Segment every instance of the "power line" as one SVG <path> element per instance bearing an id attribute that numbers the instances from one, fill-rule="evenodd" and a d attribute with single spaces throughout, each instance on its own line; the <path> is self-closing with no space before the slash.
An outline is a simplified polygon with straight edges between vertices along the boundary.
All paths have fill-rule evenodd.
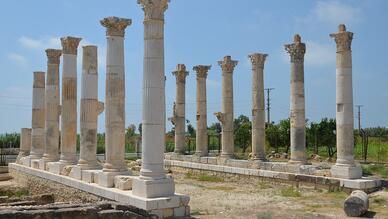
<path id="1" fill-rule="evenodd" d="M 271 110 L 270 103 L 270 94 L 271 90 L 273 90 L 276 88 L 265 88 L 264 90 L 268 91 L 267 92 L 267 124 L 270 124 L 271 123 L 270 114 L 270 108 Z"/>

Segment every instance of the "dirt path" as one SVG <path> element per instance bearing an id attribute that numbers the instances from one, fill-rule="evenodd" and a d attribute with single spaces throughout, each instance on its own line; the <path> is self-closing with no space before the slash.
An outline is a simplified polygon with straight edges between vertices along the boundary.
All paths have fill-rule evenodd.
<path id="1" fill-rule="evenodd" d="M 347 218 L 342 209 L 343 200 L 347 197 L 347 194 L 342 192 L 331 192 L 306 189 L 299 190 L 293 188 L 288 185 L 275 184 L 267 182 L 263 182 L 256 184 L 233 182 L 224 182 L 220 179 L 215 178 L 200 179 L 195 176 L 174 175 L 176 182 L 176 188 L 177 192 L 190 195 L 191 199 L 190 203 L 192 216 L 196 218 L 253 218 L 262 219 L 287 218 L 308 219 L 317 218 L 321 219 L 332 218 Z M 388 218 L 388 192 L 383 191 L 371 194 L 370 203 L 370 210 L 378 213 L 369 212 L 369 218 L 374 215 L 374 218 Z"/>

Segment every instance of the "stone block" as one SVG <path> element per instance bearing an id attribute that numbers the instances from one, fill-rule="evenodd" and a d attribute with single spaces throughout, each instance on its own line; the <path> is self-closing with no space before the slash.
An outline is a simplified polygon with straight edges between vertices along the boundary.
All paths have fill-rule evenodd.
<path id="1" fill-rule="evenodd" d="M 67 164 L 66 164 L 59 162 L 48 162 L 47 164 L 47 168 L 48 172 L 55 173 L 53 174 L 61 175 L 63 169 L 63 167 L 64 169 Z"/>
<path id="2" fill-rule="evenodd" d="M 20 160 L 20 161 L 22 164 L 23 165 L 29 167 L 31 166 L 31 158 L 28 156 L 24 157 L 23 156 Z"/>
<path id="3" fill-rule="evenodd" d="M 131 190 L 132 188 L 132 176 L 120 175 L 118 175 L 114 177 L 114 184 L 115 188 L 117 188 L 121 190 Z"/>
<path id="4" fill-rule="evenodd" d="M 191 162 L 200 163 L 201 159 L 201 157 L 197 155 L 193 155 L 191 159 Z"/>
<path id="5" fill-rule="evenodd" d="M 208 157 L 200 157 L 200 163 L 207 164 L 208 162 Z"/>
<path id="6" fill-rule="evenodd" d="M 139 178 L 141 177 L 134 177 L 133 179 L 132 190 L 132 194 L 136 196 L 147 198 L 151 198 L 164 197 L 173 196 L 175 192 L 175 186 L 173 178 L 168 177 L 168 178 L 152 180 L 144 179 Z"/>
<path id="7" fill-rule="evenodd" d="M 71 170 L 69 176 L 75 179 L 81 180 L 82 178 L 82 168 L 78 166 L 74 166 Z"/>
<path id="8" fill-rule="evenodd" d="M 331 167 L 331 176 L 336 178 L 349 179 L 358 179 L 362 177 L 362 170 L 360 165 L 358 164 L 352 166 L 348 165 L 347 165 L 336 164 Z"/>
<path id="9" fill-rule="evenodd" d="M 90 183 L 98 183 L 98 178 L 97 176 L 99 172 L 103 172 L 100 170 L 82 170 L 81 179 L 82 181 Z"/>
<path id="10" fill-rule="evenodd" d="M 207 161 L 208 159 L 208 164 L 211 164 L 216 165 L 217 163 L 217 158 L 215 157 L 208 157 Z"/>
<path id="11" fill-rule="evenodd" d="M 169 218 L 174 216 L 174 209 L 172 208 L 165 208 L 167 209 L 163 209 L 163 217 L 165 218 Z"/>
<path id="12" fill-rule="evenodd" d="M 182 207 L 174 208 L 174 217 L 182 217 L 186 215 L 186 207 L 184 206 L 180 206 Z"/>
<path id="13" fill-rule="evenodd" d="M 114 180 L 115 176 L 122 175 L 131 175 L 131 172 L 103 172 L 103 171 L 98 173 L 98 184 L 101 186 L 105 187 L 110 188 L 114 187 Z"/>
<path id="14" fill-rule="evenodd" d="M 31 167 L 35 169 L 40 169 L 39 166 L 39 159 L 32 159 L 31 162 Z"/>
<path id="15" fill-rule="evenodd" d="M 47 170 L 47 165 L 48 161 L 43 159 L 40 159 L 39 162 L 39 169 L 43 170 Z"/>

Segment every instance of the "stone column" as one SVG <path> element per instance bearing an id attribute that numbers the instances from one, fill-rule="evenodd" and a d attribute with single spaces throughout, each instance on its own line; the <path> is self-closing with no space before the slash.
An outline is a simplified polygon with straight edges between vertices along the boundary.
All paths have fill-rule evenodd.
<path id="1" fill-rule="evenodd" d="M 178 154 L 184 154 L 185 152 L 185 116 L 185 91 L 186 77 L 189 73 L 186 69 L 185 65 L 183 64 L 178 64 L 177 67 L 176 71 L 172 72 L 172 73 L 176 78 L 176 99 L 173 112 L 173 118 L 175 126 L 175 148 L 174 152 Z"/>
<path id="2" fill-rule="evenodd" d="M 336 164 L 331 169 L 331 173 L 333 177 L 352 179 L 362 178 L 362 171 L 360 165 L 355 163 L 353 154 L 354 148 L 354 141 L 353 100 L 352 77 L 352 58 L 351 45 L 354 33 L 346 31 L 346 26 L 342 23 L 339 27 L 339 32 L 331 34 L 330 35 L 335 41 L 337 46 L 336 61 L 336 127 L 337 149 L 337 157 Z"/>
<path id="3" fill-rule="evenodd" d="M 34 72 L 33 87 L 32 113 L 32 124 L 31 145 L 31 149 L 29 157 L 31 159 L 31 163 L 28 161 L 29 165 L 32 165 L 32 159 L 37 161 L 42 157 L 44 150 L 44 146 L 45 142 L 44 140 L 45 118 L 45 72 Z"/>
<path id="4" fill-rule="evenodd" d="M 62 91 L 61 122 L 61 151 L 59 162 L 51 162 L 47 164 L 49 172 L 61 174 L 63 168 L 67 165 L 74 165 L 77 161 L 76 151 L 77 135 L 77 49 L 81 38 L 67 36 L 61 38 L 63 62 L 62 71 Z"/>
<path id="5" fill-rule="evenodd" d="M 262 160 L 266 160 L 265 147 L 265 111 L 264 88 L 264 79 L 263 75 L 264 65 L 265 59 L 266 61 L 267 54 L 253 53 L 255 54 L 249 55 L 252 65 L 252 159 Z"/>
<path id="6" fill-rule="evenodd" d="M 207 100 L 206 83 L 206 79 L 209 71 L 211 67 L 210 65 L 198 65 L 193 67 L 193 69 L 197 74 L 196 80 L 197 78 L 197 92 L 196 90 L 197 113 L 196 118 L 197 122 L 196 139 L 196 150 L 195 154 L 199 156 L 208 156 L 208 145 L 207 122 Z"/>
<path id="7" fill-rule="evenodd" d="M 121 173 L 128 172 L 128 169 L 125 162 L 125 80 L 124 57 L 124 40 L 125 30 L 127 26 L 131 25 L 131 20 L 129 19 L 114 17 L 107 17 L 100 21 L 101 25 L 106 28 L 107 46 L 106 69 L 106 95 L 105 99 L 106 103 L 105 122 L 106 137 L 105 140 L 106 145 L 105 148 L 106 159 L 103 168 L 103 172 L 99 176 L 99 184 L 108 187 L 113 187 L 113 177 Z"/>
<path id="8" fill-rule="evenodd" d="M 80 157 L 77 166 L 72 169 L 70 174 L 73 178 L 82 179 L 82 170 L 100 169 L 100 166 L 97 161 L 97 125 L 98 115 L 103 112 L 104 104 L 98 101 L 98 73 L 97 46 L 83 46 L 82 67 L 81 98 L 80 119 Z"/>
<path id="9" fill-rule="evenodd" d="M 145 15 L 144 22 L 144 62 L 143 83 L 142 140 L 142 166 L 139 177 L 135 177 L 133 181 L 133 195 L 147 198 L 151 198 L 167 196 L 172 196 L 175 191 L 174 181 L 171 177 L 167 177 L 164 168 L 165 132 L 165 85 L 164 62 L 164 13 L 168 6 L 168 0 L 137 0 L 142 7 Z"/>
<path id="10" fill-rule="evenodd" d="M 305 105 L 304 82 L 304 55 L 306 51 L 306 47 L 304 43 L 301 42 L 301 38 L 297 33 L 294 37 L 294 43 L 292 44 L 285 45 L 285 50 L 290 54 L 291 66 L 290 93 L 290 129 L 291 157 L 289 161 L 290 164 L 306 164 L 307 160 L 306 151 L 305 116 Z"/>
<path id="11" fill-rule="evenodd" d="M 20 147 L 18 156 L 16 160 L 16 163 L 20 164 L 24 164 L 25 157 L 29 155 L 31 147 L 31 129 L 29 128 L 23 128 L 21 129 L 20 138 Z"/>
<path id="12" fill-rule="evenodd" d="M 47 73 L 45 98 L 46 102 L 45 127 L 45 148 L 43 157 L 39 164 L 40 169 L 46 170 L 46 163 L 49 162 L 58 161 L 59 157 L 59 120 L 60 112 L 59 71 L 60 57 L 63 51 L 55 49 L 47 49 L 46 54 L 48 59 L 47 64 Z"/>
<path id="13" fill-rule="evenodd" d="M 233 73 L 234 69 L 238 62 L 234 60 L 232 60 L 230 56 L 225 56 L 223 60 L 218 62 L 222 69 L 222 112 L 215 113 L 215 115 L 220 122 L 222 126 L 222 149 L 221 156 L 227 158 L 232 158 L 234 153 L 234 127 L 233 123 L 234 117 L 233 94 Z"/>

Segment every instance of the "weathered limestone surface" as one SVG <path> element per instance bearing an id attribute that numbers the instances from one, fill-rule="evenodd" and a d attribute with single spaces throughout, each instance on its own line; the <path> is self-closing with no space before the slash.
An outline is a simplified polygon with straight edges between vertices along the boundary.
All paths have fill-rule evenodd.
<path id="1" fill-rule="evenodd" d="M 175 148 L 174 152 L 180 154 L 185 154 L 185 125 L 186 121 L 185 116 L 185 92 L 186 76 L 190 73 L 186 70 L 186 66 L 183 64 L 178 64 L 176 71 L 171 73 L 176 77 L 176 100 L 174 105 L 172 121 L 175 126 Z"/>
<path id="2" fill-rule="evenodd" d="M 45 142 L 44 140 L 45 118 L 45 72 L 34 72 L 33 90 L 32 111 L 32 125 L 31 144 L 30 159 L 39 159 L 42 157 L 44 150 L 44 146 Z"/>
<path id="3" fill-rule="evenodd" d="M 75 164 L 77 160 L 76 157 L 76 150 L 77 128 L 77 49 L 81 38 L 71 37 L 62 37 L 61 40 L 63 57 L 62 80 L 62 100 L 61 123 L 61 148 L 60 163 L 65 164 Z"/>
<path id="4" fill-rule="evenodd" d="M 344 203 L 344 210 L 347 216 L 352 217 L 357 217 L 361 216 L 367 212 L 369 207 L 369 201 L 368 196 L 364 191 L 358 190 L 354 190 L 349 197 L 347 197 Z"/>
<path id="5" fill-rule="evenodd" d="M 80 142 L 80 158 L 77 166 L 83 169 L 92 169 L 99 168 L 97 161 L 97 125 L 98 115 L 103 112 L 104 104 L 98 101 L 98 73 L 97 46 L 84 46 L 83 49 L 82 77 L 81 94 L 81 101 L 80 124 L 81 129 Z"/>
<path id="6" fill-rule="evenodd" d="M 29 155 L 31 147 L 31 129 L 29 128 L 23 128 L 21 129 L 20 138 L 20 148 L 18 156 L 16 160 L 16 163 L 21 164 L 23 164 L 22 163 L 21 159 Z"/>
<path id="7" fill-rule="evenodd" d="M 305 119 L 305 105 L 304 82 L 304 55 L 306 51 L 306 47 L 304 43 L 301 42 L 301 38 L 298 34 L 294 36 L 294 43 L 292 44 L 285 45 L 286 51 L 290 54 L 291 62 L 291 75 L 290 86 L 291 90 L 290 95 L 290 121 L 291 125 L 290 129 L 291 155 L 290 163 L 301 164 L 305 164 L 307 160 L 306 152 L 306 148 Z"/>
<path id="8" fill-rule="evenodd" d="M 265 59 L 266 61 L 267 54 L 253 53 L 255 54 L 249 55 L 252 65 L 252 158 L 260 160 L 266 160 L 265 147 L 265 111 L 264 88 L 264 79 L 263 72 Z"/>
<path id="9" fill-rule="evenodd" d="M 193 69 L 197 74 L 196 80 L 197 78 L 197 89 L 196 93 L 197 111 L 196 121 L 197 119 L 196 142 L 196 150 L 195 154 L 199 156 L 208 156 L 208 145 L 207 122 L 207 100 L 206 83 L 206 79 L 209 71 L 211 67 L 210 65 L 198 65 L 193 67 Z"/>
<path id="10" fill-rule="evenodd" d="M 41 164 L 41 169 L 46 169 L 46 162 L 58 161 L 59 157 L 59 124 L 60 108 L 59 75 L 59 71 L 60 57 L 62 54 L 62 50 L 52 49 L 47 49 L 46 54 L 48 59 L 47 64 L 47 69 L 46 90 L 45 94 L 46 104 L 45 134 L 45 148 L 44 153 Z"/>
<path id="11" fill-rule="evenodd" d="M 127 26 L 131 25 L 131 20 L 129 19 L 114 17 L 107 17 L 100 21 L 101 25 L 106 28 L 107 46 L 106 69 L 106 95 L 105 99 L 106 103 L 105 121 L 106 139 L 105 154 L 106 152 L 106 160 L 103 168 L 103 172 L 121 172 L 128 171 L 124 161 L 125 151 L 125 80 L 124 57 L 124 40 L 125 30 Z"/>
<path id="12" fill-rule="evenodd" d="M 353 108 L 353 100 L 352 77 L 352 62 L 351 45 L 354 33 L 346 31 L 345 25 L 341 24 L 339 27 L 339 32 L 337 33 L 330 34 L 330 37 L 334 38 L 337 46 L 336 61 L 336 124 L 337 150 L 337 156 L 336 165 L 333 166 L 330 173 L 335 177 L 352 179 L 361 178 L 362 172 L 360 165 L 359 165 L 354 162 L 354 157 L 353 153 L 354 149 L 354 135 L 353 131 L 354 127 L 353 115 L 354 117 Z"/>
<path id="13" fill-rule="evenodd" d="M 214 113 L 215 115 L 220 122 L 222 126 L 222 149 L 221 156 L 228 158 L 233 157 L 234 151 L 234 127 L 233 123 L 234 117 L 233 92 L 233 73 L 234 69 L 238 62 L 234 60 L 232 60 L 230 56 L 225 56 L 223 60 L 218 62 L 222 69 L 222 108 L 221 112 Z"/>
<path id="14" fill-rule="evenodd" d="M 168 6 L 168 0 L 137 0 L 142 7 L 144 12 L 144 63 L 143 84 L 142 141 L 142 167 L 140 171 L 140 176 L 133 179 L 133 195 L 148 198 L 168 196 L 174 195 L 175 189 L 174 180 L 166 176 L 164 168 L 165 116 L 165 85 L 164 62 L 164 13 Z"/>

